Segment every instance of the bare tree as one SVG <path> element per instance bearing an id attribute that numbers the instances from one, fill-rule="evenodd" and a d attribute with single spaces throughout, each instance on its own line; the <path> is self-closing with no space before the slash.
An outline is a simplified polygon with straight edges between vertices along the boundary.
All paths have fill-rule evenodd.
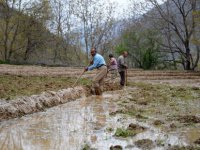
<path id="1" fill-rule="evenodd" d="M 22 26 L 23 33 L 25 37 L 26 41 L 25 48 L 24 56 L 24 60 L 27 61 L 31 54 L 32 53 L 37 50 L 37 48 L 41 47 L 42 46 L 46 43 L 45 40 L 46 40 L 43 36 L 46 31 L 47 21 L 50 20 L 51 12 L 50 2 L 47 0 L 43 0 L 39 2 L 32 1 L 34 2 L 30 2 L 25 10 L 23 19 L 24 23 Z"/>
<path id="2" fill-rule="evenodd" d="M 47 20 L 48 16 L 49 13 L 47 3 L 49 2 L 46 0 L 40 1 L 40 2 L 24 0 L 5 0 L 0 4 L 2 16 L 0 24 L 0 31 L 3 35 L 1 40 L 3 41 L 2 44 L 3 49 L 1 53 L 2 55 L 3 53 L 3 60 L 9 63 L 11 59 L 14 54 L 23 52 L 21 51 L 25 49 L 24 56 L 24 60 L 27 60 L 34 47 L 38 44 L 40 44 L 40 40 L 36 40 L 36 39 L 40 38 L 41 29 L 39 33 L 38 28 L 42 29 L 42 32 L 46 30 L 44 27 L 46 26 L 45 21 Z M 40 35 L 38 36 L 35 35 Z"/>
<path id="3" fill-rule="evenodd" d="M 69 63 L 73 61 L 72 59 L 73 59 L 71 53 L 74 53 L 75 51 L 75 55 L 73 57 L 79 57 L 79 48 L 77 48 L 79 44 L 77 42 L 77 37 L 79 37 L 79 35 L 77 31 L 74 31 L 75 25 L 76 27 L 76 22 L 74 16 L 72 6 L 72 0 L 68 0 L 64 1 L 60 0 L 54 0 L 52 1 L 53 15 L 53 22 L 51 25 L 51 29 L 55 34 L 56 36 L 54 37 L 56 45 L 55 49 L 54 50 L 54 63 L 56 63 L 56 60 L 62 61 L 62 63 L 64 63 L 71 64 Z"/>
<path id="4" fill-rule="evenodd" d="M 113 15 L 114 9 L 113 5 L 109 4 L 107 5 L 97 0 L 74 0 L 73 3 L 74 13 L 80 25 L 79 27 L 82 35 L 82 39 L 84 40 L 84 45 L 87 55 L 87 60 L 89 56 L 89 51 L 91 47 L 102 48 L 103 48 L 102 44 L 103 44 L 105 40 L 108 36 L 110 32 L 108 32 L 112 29 L 113 21 Z"/>
<path id="5" fill-rule="evenodd" d="M 177 54 L 179 55 L 182 61 L 181 62 L 185 70 L 193 70 L 196 68 L 199 58 L 198 48 L 197 50 L 196 48 L 196 54 L 192 54 L 192 51 L 194 48 L 192 44 L 192 37 L 194 33 L 196 26 L 194 18 L 192 14 L 192 12 L 196 10 L 197 8 L 197 0 L 169 0 L 165 2 L 161 6 L 158 2 L 158 0 L 145 0 L 155 8 L 150 12 L 152 13 L 147 13 L 146 17 L 148 17 L 154 20 L 154 27 L 160 30 L 163 36 L 163 37 L 168 40 L 162 44 L 165 50 L 170 50 L 168 51 L 172 54 L 173 62 Z M 194 55 L 197 55 L 196 59 Z"/>
<path id="6" fill-rule="evenodd" d="M 3 51 L 1 52 L 3 56 L 4 61 L 9 62 L 12 55 L 16 50 L 20 49 L 20 47 L 18 47 L 14 44 L 16 44 L 16 40 L 19 32 L 20 20 L 22 9 L 22 0 L 16 0 L 18 1 L 12 0 L 4 0 L 4 1 L 0 3 L 2 19 L 0 24 L 0 28 L 2 35 L 3 35 L 1 40 L 2 40 Z"/>
<path id="7" fill-rule="evenodd" d="M 60 49 L 61 41 L 63 37 L 63 26 L 65 17 L 64 14 L 64 5 L 62 1 L 58 0 L 59 1 L 55 0 L 54 0 L 52 4 L 53 8 L 54 21 L 53 25 L 55 26 L 55 31 L 54 31 L 56 35 L 55 38 L 56 46 L 54 50 L 54 56 L 53 60 L 55 64 L 56 62 L 56 61 L 59 55 L 59 59 L 60 57 Z"/>

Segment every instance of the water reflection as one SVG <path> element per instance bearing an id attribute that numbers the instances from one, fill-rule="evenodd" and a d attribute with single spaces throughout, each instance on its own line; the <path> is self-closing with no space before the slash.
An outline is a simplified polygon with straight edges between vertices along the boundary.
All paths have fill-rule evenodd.
<path id="1" fill-rule="evenodd" d="M 77 101 L 68 103 L 59 107 L 56 107 L 45 112 L 40 113 L 14 120 L 14 121 L 5 122 L 6 125 L 2 124 L 0 128 L 0 150 L 19 150 L 23 149 L 28 150 L 46 150 L 44 149 L 53 150 L 61 150 L 65 149 L 76 150 L 81 149 L 85 142 L 89 141 L 94 144 L 98 141 L 98 137 L 95 132 L 97 132 L 105 127 L 107 118 L 109 114 L 109 110 L 116 108 L 112 103 L 105 100 L 107 98 L 103 97 L 92 96 L 88 98 L 83 98 Z"/>
<path id="2" fill-rule="evenodd" d="M 120 115 L 109 117 L 109 112 L 113 112 L 117 109 L 116 106 L 116 101 L 120 96 L 120 92 L 116 93 L 105 94 L 101 97 L 102 96 L 92 96 L 88 98 L 83 98 L 76 101 L 72 102 L 50 109 L 45 112 L 36 113 L 32 115 L 26 116 L 20 119 L 16 119 L 11 121 L 2 122 L 0 126 L 0 150 L 80 150 L 86 143 L 99 150 L 107 150 L 112 145 L 120 145 L 124 148 L 127 147 L 126 149 L 136 150 L 140 149 L 133 144 L 138 140 L 147 138 L 152 140 L 156 145 L 156 142 L 163 142 L 164 146 L 159 147 L 155 147 L 155 149 L 163 150 L 168 148 L 168 145 L 181 145 L 185 146 L 187 144 L 183 139 L 179 137 L 177 133 L 166 133 L 162 132 L 159 128 L 152 126 L 150 122 L 140 122 L 134 118 L 129 117 Z M 107 132 L 105 128 L 111 128 L 115 129 L 121 127 L 126 128 L 130 123 L 134 123 L 147 128 L 147 131 L 141 133 L 136 135 L 136 136 L 125 139 L 117 138 L 113 137 L 114 132 Z"/>

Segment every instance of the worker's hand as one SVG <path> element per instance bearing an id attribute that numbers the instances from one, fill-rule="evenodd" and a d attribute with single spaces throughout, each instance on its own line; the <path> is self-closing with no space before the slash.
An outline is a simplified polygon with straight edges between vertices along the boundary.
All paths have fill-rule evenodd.
<path id="1" fill-rule="evenodd" d="M 86 67 L 85 69 L 84 67 L 84 72 L 88 71 L 88 67 Z"/>
<path id="2" fill-rule="evenodd" d="M 91 60 L 90 63 L 90 65 L 93 65 L 93 60 Z"/>

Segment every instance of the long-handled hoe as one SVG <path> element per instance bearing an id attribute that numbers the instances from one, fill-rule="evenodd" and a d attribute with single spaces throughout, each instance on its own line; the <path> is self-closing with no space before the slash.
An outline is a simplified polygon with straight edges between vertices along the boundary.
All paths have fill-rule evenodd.
<path id="1" fill-rule="evenodd" d="M 72 88 L 74 88 L 78 81 L 82 76 L 85 72 L 84 70 L 79 76 L 73 85 Z"/>

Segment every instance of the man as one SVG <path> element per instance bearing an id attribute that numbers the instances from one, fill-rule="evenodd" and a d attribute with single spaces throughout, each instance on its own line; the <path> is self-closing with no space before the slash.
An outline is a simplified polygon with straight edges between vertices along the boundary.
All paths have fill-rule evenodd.
<path id="1" fill-rule="evenodd" d="M 118 69 L 120 76 L 120 85 L 123 87 L 125 84 L 125 77 L 127 66 L 126 62 L 125 64 L 125 59 L 128 55 L 128 53 L 129 52 L 125 51 L 122 53 L 123 54 L 119 56 L 118 61 Z"/>
<path id="2" fill-rule="evenodd" d="M 88 67 L 86 67 L 84 71 L 88 71 L 88 70 L 90 71 L 94 69 L 98 69 L 98 71 L 96 75 L 93 79 L 93 85 L 94 91 L 96 95 L 101 95 L 102 93 L 101 87 L 103 83 L 104 78 L 105 78 L 107 73 L 107 69 L 106 64 L 104 59 L 101 55 L 97 53 L 95 48 L 92 48 L 91 51 L 91 55 L 93 58 L 92 64 Z"/>

